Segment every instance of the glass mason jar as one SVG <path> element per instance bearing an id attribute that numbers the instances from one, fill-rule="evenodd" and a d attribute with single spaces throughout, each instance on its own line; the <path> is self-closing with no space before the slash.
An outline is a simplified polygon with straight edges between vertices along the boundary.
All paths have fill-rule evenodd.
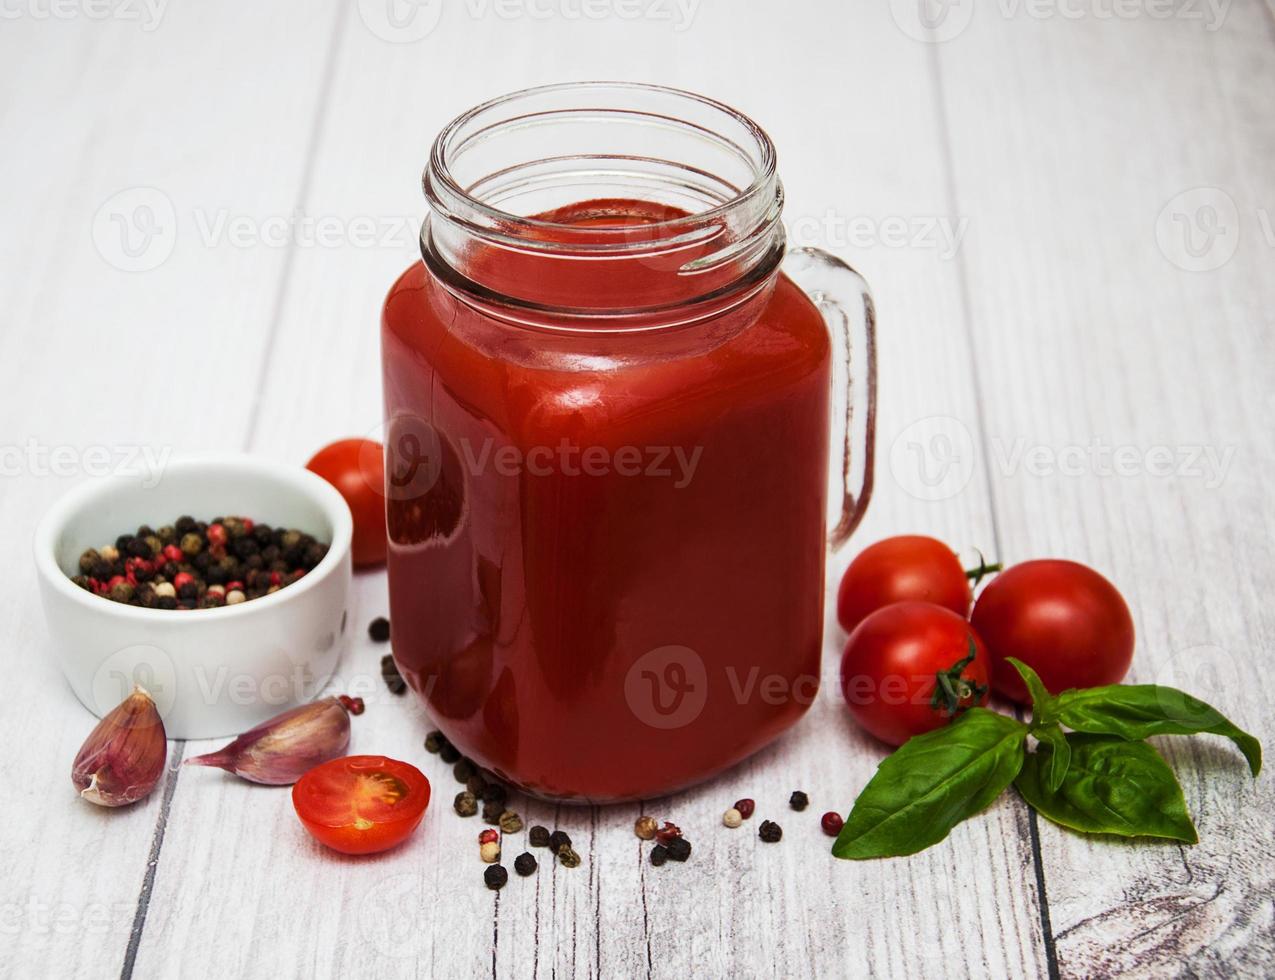
<path id="1" fill-rule="evenodd" d="M 423 180 L 430 211 L 421 233 L 422 257 L 392 287 L 382 313 L 390 599 L 397 665 L 446 736 L 467 756 L 530 793 L 551 799 L 598 802 L 655 797 L 711 776 L 756 751 L 794 723 L 814 699 L 819 685 L 829 516 L 834 545 L 846 541 L 870 497 L 875 377 L 872 304 L 864 283 L 847 265 L 812 248 L 786 254 L 774 147 L 756 123 L 719 102 L 658 86 L 593 83 L 550 86 L 505 96 L 462 114 L 437 137 Z M 834 403 L 839 454 L 829 515 Z M 851 351 L 862 384 L 850 384 Z"/>

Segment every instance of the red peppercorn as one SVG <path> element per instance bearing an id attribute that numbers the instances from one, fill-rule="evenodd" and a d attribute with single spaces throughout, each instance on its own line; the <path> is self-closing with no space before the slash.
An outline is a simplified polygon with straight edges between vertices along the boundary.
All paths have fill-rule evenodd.
<path id="1" fill-rule="evenodd" d="M 127 579 L 122 575 L 114 575 L 105 583 L 105 591 L 110 592 L 116 585 L 127 582 Z"/>
<path id="2" fill-rule="evenodd" d="M 241 518 L 241 522 L 243 526 L 245 533 L 252 533 L 255 523 L 252 519 L 244 517 L 246 518 Z"/>
<path id="3" fill-rule="evenodd" d="M 169 544 L 164 547 L 163 551 L 163 555 L 166 560 L 170 562 L 180 562 L 185 560 L 185 556 L 181 548 L 174 544 Z"/>
<path id="4" fill-rule="evenodd" d="M 741 816 L 745 819 L 751 818 L 755 810 L 755 802 L 753 799 L 745 798 L 737 801 L 734 805 L 734 809 L 738 810 Z"/>
<path id="5" fill-rule="evenodd" d="M 245 590 L 244 582 L 237 580 L 226 583 L 225 588 L 227 593 L 237 590 L 241 592 Z"/>
<path id="6" fill-rule="evenodd" d="M 679 827 L 668 821 L 664 821 L 664 827 L 656 832 L 656 839 L 660 844 L 667 845 L 673 840 L 681 837 L 682 833 Z"/>
<path id="7" fill-rule="evenodd" d="M 272 571 L 269 575 L 269 584 L 273 586 L 282 586 L 282 577 L 279 571 Z"/>
<path id="8" fill-rule="evenodd" d="M 496 842 L 499 840 L 499 833 L 494 829 L 489 828 L 480 832 L 479 837 L 479 843 L 482 844 Z"/>
<path id="9" fill-rule="evenodd" d="M 843 819 L 836 811 L 828 811 L 821 818 L 821 826 L 825 834 L 832 837 L 836 837 L 840 832 L 844 823 Z"/>
<path id="10" fill-rule="evenodd" d="M 224 546 L 227 542 L 229 536 L 224 526 L 219 523 L 213 523 L 208 526 L 206 533 L 207 539 L 210 544 L 214 546 Z"/>
<path id="11" fill-rule="evenodd" d="M 356 715 L 361 715 L 365 709 L 364 699 L 360 697 L 351 697 L 347 695 L 339 695 L 338 700 L 341 705 L 349 714 Z"/>
<path id="12" fill-rule="evenodd" d="M 194 578 L 190 573 L 184 572 L 179 572 L 174 578 L 172 583 L 175 589 L 179 591 L 186 585 L 194 582 Z"/>

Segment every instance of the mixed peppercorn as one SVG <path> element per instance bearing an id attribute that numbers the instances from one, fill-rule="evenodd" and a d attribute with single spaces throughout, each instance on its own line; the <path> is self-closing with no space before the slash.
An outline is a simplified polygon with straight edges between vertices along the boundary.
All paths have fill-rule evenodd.
<path id="1" fill-rule="evenodd" d="M 508 789 L 459 752 L 440 731 L 431 731 L 425 739 L 425 749 L 451 765 L 454 778 L 465 787 L 454 797 L 453 808 L 460 817 L 475 816 L 481 810 L 485 822 L 493 826 L 479 834 L 480 859 L 489 865 L 484 874 L 485 886 L 498 891 L 508 882 L 509 874 L 500 863 L 502 836 L 520 833 L 524 828 L 524 822 L 518 813 L 508 808 Z M 687 863 L 694 849 L 677 824 L 644 813 L 634 821 L 634 834 L 639 840 L 654 842 L 648 856 L 652 866 L 659 867 L 671 862 Z M 532 848 L 547 848 L 562 867 L 575 868 L 582 862 L 567 833 L 536 824 L 528 828 L 528 842 Z M 724 812 L 722 822 L 727 828 L 736 829 L 753 816 L 757 806 L 752 798 L 741 798 Z M 783 829 L 777 822 L 767 819 L 758 824 L 758 838 L 765 843 L 777 843 L 783 838 Z M 528 850 L 514 858 L 514 870 L 521 877 L 535 874 L 539 866 L 535 856 Z M 842 827 L 842 818 L 836 812 L 827 812 L 820 819 L 822 831 L 835 837 Z M 810 803 L 808 793 L 798 790 L 791 793 L 787 802 L 793 811 L 805 811 Z"/>
<path id="2" fill-rule="evenodd" d="M 502 836 L 521 833 L 525 826 L 521 815 L 509 808 L 509 789 L 493 779 L 471 760 L 460 753 L 440 731 L 430 731 L 425 740 L 425 749 L 452 766 L 452 776 L 466 787 L 454 796 L 453 809 L 461 818 L 478 814 L 480 802 L 483 821 L 492 826 L 481 831 L 478 838 L 480 860 L 490 865 L 484 873 L 485 885 L 492 890 L 500 890 L 508 881 L 508 871 L 500 864 Z M 545 826 L 535 825 L 528 830 L 528 839 L 531 846 L 548 848 L 563 867 L 574 868 L 580 865 L 582 857 L 573 849 L 569 835 L 560 830 L 550 831 Z M 526 877 L 536 873 L 540 864 L 530 852 L 523 852 L 515 858 L 514 867 L 519 876 Z"/>
<path id="3" fill-rule="evenodd" d="M 113 544 L 86 550 L 78 560 L 79 573 L 71 579 L 85 590 L 116 602 L 148 608 L 189 610 L 233 605 L 270 594 L 295 582 L 323 561 L 329 547 L 311 535 L 295 529 L 274 528 L 244 517 L 220 517 L 206 523 L 184 515 L 171 524 L 155 529 L 143 524 L 134 534 L 122 534 Z"/>

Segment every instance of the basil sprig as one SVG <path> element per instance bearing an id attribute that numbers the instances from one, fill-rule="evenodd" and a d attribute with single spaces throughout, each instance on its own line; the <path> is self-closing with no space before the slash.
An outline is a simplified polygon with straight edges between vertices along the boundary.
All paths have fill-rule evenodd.
<path id="1" fill-rule="evenodd" d="M 1030 667 L 1010 657 L 1034 700 L 1029 724 L 983 708 L 972 708 L 945 727 L 911 739 L 882 762 L 856 802 L 832 848 L 836 857 L 859 859 L 913 854 L 943 840 L 955 825 L 985 808 L 1013 782 L 1025 800 L 1045 818 L 1079 832 L 1162 838 L 1194 844 L 1198 839 L 1175 775 L 1154 748 L 1142 740 L 1152 735 L 1212 733 L 1230 738 L 1243 753 L 1255 777 L 1261 768 L 1261 745 L 1209 705 L 1176 689 L 1154 685 L 1116 685 L 1051 694 Z M 1027 752 L 1028 735 L 1036 738 L 1036 751 Z"/>

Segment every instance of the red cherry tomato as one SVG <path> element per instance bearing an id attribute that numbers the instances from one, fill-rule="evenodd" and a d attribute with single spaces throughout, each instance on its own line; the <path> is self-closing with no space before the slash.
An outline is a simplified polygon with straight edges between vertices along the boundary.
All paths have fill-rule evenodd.
<path id="1" fill-rule="evenodd" d="M 292 792 L 293 803 L 301 822 L 313 837 L 330 848 L 348 854 L 368 854 L 384 851 L 403 842 L 419 825 L 430 799 L 430 784 L 424 775 L 412 765 L 378 756 L 339 757 L 307 771 L 294 786 Z"/>
<path id="2" fill-rule="evenodd" d="M 961 710 L 987 702 L 990 663 L 986 648 L 970 624 L 952 611 L 930 603 L 902 601 L 869 614 L 850 635 L 841 662 L 842 691 L 854 719 L 871 734 L 892 745 L 900 745 L 913 735 L 922 734 L 950 723 Z"/>
<path id="3" fill-rule="evenodd" d="M 383 448 L 379 442 L 362 439 L 343 439 L 324 447 L 307 464 L 307 468 L 332 484 L 342 495 L 350 508 L 353 518 L 352 558 L 356 568 L 384 564 L 386 557 L 386 531 Z"/>
<path id="4" fill-rule="evenodd" d="M 1019 675 L 1004 659 L 1013 656 L 1032 667 L 1052 694 L 1075 687 L 1088 687 L 1119 683 L 1128 671 L 1134 650 L 1134 624 L 1122 596 L 1106 578 L 1082 564 L 1063 560 L 1037 560 L 1016 565 L 1003 572 L 984 589 L 973 610 L 972 623 L 986 643 L 992 658 L 993 688 L 1000 694 L 1026 704 L 1031 699 Z"/>
<path id="5" fill-rule="evenodd" d="M 851 631 L 869 614 L 894 603 L 911 600 L 929 602 L 946 608 L 963 617 L 969 614 L 971 591 L 967 575 L 955 553 L 943 543 L 931 537 L 916 535 L 904 535 L 885 539 L 869 546 L 852 561 L 840 583 L 837 602 L 838 619 L 844 629 Z"/>

